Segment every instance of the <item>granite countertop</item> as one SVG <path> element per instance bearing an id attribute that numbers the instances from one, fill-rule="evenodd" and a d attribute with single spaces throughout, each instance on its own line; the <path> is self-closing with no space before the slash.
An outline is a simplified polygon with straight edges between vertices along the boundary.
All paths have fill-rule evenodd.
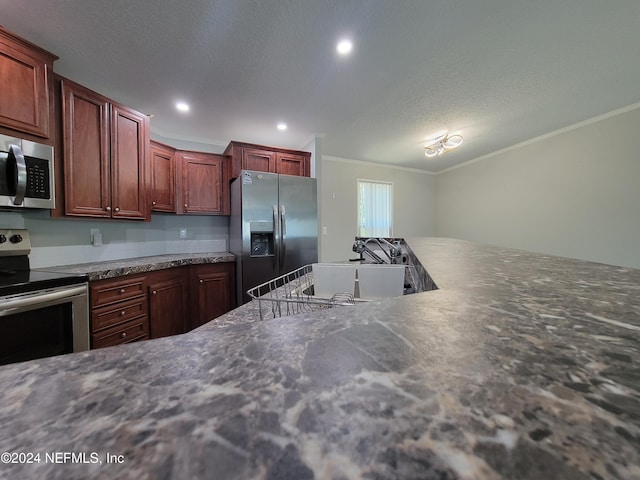
<path id="1" fill-rule="evenodd" d="M 127 275 L 147 272 L 194 264 L 218 263 L 227 262 L 235 262 L 235 256 L 227 252 L 208 252 L 206 253 L 192 253 L 168 254 L 98 262 L 40 268 L 34 270 L 88 275 L 90 281 L 112 278 Z"/>
<path id="2" fill-rule="evenodd" d="M 0 367 L 0 452 L 41 453 L 40 463 L 0 464 L 0 478 L 186 478 L 343 479 L 347 478 L 528 479 L 640 479 L 640 270 L 479 245 L 452 239 L 425 238 L 406 241 L 438 286 L 438 290 L 387 300 L 258 322 L 250 304 L 185 335 Z"/>

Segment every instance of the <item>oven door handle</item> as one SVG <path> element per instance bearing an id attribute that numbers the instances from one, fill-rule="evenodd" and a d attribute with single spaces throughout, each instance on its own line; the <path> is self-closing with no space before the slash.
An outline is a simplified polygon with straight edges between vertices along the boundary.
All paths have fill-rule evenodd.
<path id="1" fill-rule="evenodd" d="M 60 289 L 55 291 L 43 293 L 36 293 L 2 301 L 0 309 L 0 317 L 28 311 L 44 307 L 61 303 L 66 300 L 82 295 L 87 296 L 87 288 L 85 283 L 84 285 Z"/>
<path id="2" fill-rule="evenodd" d="M 15 185 L 16 191 L 13 203 L 15 206 L 24 204 L 24 198 L 26 193 L 27 181 L 27 171 L 25 159 L 21 149 L 18 145 L 12 144 L 10 147 L 10 152 L 15 159 L 16 165 L 16 174 Z"/>

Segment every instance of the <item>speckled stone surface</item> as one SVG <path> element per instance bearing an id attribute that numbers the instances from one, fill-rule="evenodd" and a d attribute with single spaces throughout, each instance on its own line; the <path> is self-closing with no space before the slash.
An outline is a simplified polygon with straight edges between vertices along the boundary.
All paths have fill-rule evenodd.
<path id="1" fill-rule="evenodd" d="M 255 308 L 248 304 L 186 335 L 0 367 L 0 451 L 41 453 L 41 464 L 0 464 L 1 478 L 85 478 L 348 479 L 640 479 L 640 271 L 438 238 L 408 239 L 408 244 L 438 286 L 437 290 L 389 300 L 257 322 Z M 85 453 L 89 462 L 95 457 L 101 463 L 45 463 L 45 452 Z M 106 463 L 106 454 L 121 455 L 122 463 Z"/>
<path id="2" fill-rule="evenodd" d="M 143 257 L 109 261 L 41 268 L 36 270 L 72 273 L 87 274 L 90 281 L 112 278 L 127 275 L 147 272 L 194 264 L 218 263 L 227 262 L 235 262 L 235 256 L 227 252 L 214 252 L 208 253 L 169 254 Z"/>

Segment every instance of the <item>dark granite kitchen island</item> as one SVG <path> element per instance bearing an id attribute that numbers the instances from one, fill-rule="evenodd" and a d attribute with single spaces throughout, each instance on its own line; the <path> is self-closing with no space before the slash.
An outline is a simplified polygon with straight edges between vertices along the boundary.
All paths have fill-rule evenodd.
<path id="1" fill-rule="evenodd" d="M 427 238 L 406 240 L 437 285 L 438 290 L 362 305 L 256 322 L 254 310 L 246 305 L 190 333 L 157 340 L 0 367 L 0 451 L 40 455 L 40 463 L 0 464 L 0 478 L 259 478 L 276 479 L 341 478 L 579 479 L 640 478 L 640 270 L 612 266 L 474 244 L 453 239 Z"/>

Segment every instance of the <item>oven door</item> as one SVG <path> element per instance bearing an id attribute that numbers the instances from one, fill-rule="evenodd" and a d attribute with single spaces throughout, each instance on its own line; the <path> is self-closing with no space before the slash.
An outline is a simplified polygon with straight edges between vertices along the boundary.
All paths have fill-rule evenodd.
<path id="1" fill-rule="evenodd" d="M 89 350 L 89 315 L 87 282 L 79 285 L 52 288 L 27 293 L 0 297 L 0 365 L 86 350 Z"/>

